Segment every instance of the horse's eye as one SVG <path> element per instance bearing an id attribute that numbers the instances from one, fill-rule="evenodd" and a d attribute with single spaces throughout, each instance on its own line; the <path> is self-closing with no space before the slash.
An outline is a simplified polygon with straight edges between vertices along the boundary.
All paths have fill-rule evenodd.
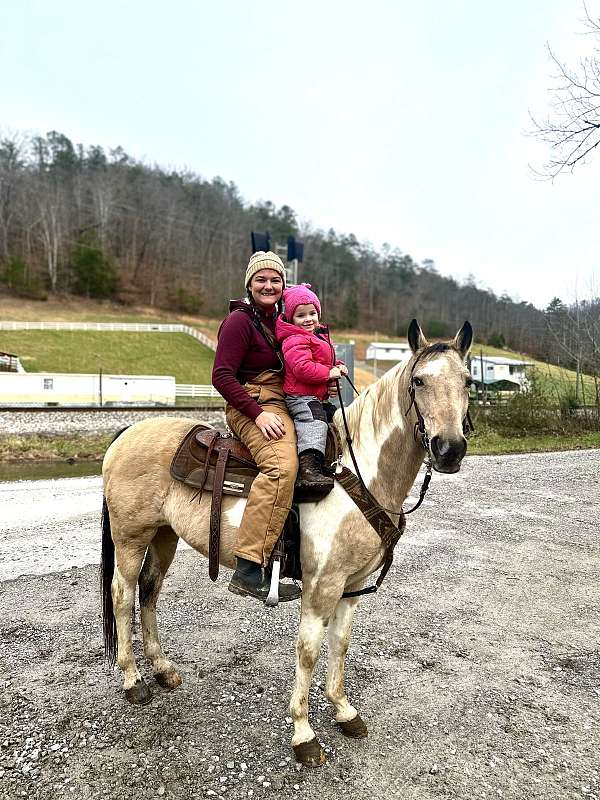
<path id="1" fill-rule="evenodd" d="M 471 377 L 467 377 L 465 380 L 465 385 L 467 389 L 471 387 L 473 385 L 473 381 Z"/>
<path id="2" fill-rule="evenodd" d="M 413 382 L 416 387 L 420 387 L 424 385 L 423 379 L 416 377 L 413 380 Z"/>

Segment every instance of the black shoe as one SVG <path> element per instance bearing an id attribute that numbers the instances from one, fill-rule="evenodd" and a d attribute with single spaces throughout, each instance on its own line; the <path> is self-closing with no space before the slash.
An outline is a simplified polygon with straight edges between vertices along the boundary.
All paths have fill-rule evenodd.
<path id="1" fill-rule="evenodd" d="M 264 602 L 268 595 L 270 587 L 270 575 L 263 573 L 260 565 L 254 562 L 237 557 L 237 567 L 229 583 L 228 588 L 232 593 L 243 596 L 250 596 Z M 301 595 L 300 588 L 295 585 L 279 583 L 279 603 L 298 599 Z"/>
<path id="2" fill-rule="evenodd" d="M 299 454 L 299 468 L 296 480 L 296 487 L 300 489 L 319 489 L 325 492 L 330 491 L 333 487 L 334 483 L 334 479 L 330 476 L 323 474 L 323 457 L 321 453 L 315 450 L 307 450 Z"/>

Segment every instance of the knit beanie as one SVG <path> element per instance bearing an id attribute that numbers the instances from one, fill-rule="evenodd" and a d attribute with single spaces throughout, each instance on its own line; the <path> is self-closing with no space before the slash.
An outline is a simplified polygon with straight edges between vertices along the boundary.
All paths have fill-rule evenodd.
<path id="1" fill-rule="evenodd" d="M 314 304 L 320 319 L 321 313 L 321 307 L 320 302 L 317 296 L 311 289 L 311 285 L 305 283 L 296 285 L 284 290 L 283 297 L 285 312 L 285 317 L 291 324 L 297 306 L 301 304 Z"/>
<path id="2" fill-rule="evenodd" d="M 271 251 L 257 251 L 250 258 L 246 272 L 245 279 L 245 287 L 247 288 L 253 276 L 258 272 L 264 269 L 270 269 L 276 271 L 282 277 L 284 288 L 286 282 L 285 267 L 280 257 Z"/>

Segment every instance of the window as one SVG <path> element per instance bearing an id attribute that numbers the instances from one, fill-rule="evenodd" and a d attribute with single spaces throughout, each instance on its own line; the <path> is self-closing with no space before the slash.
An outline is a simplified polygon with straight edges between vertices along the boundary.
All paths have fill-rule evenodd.
<path id="1" fill-rule="evenodd" d="M 44 378 L 43 381 L 43 386 L 44 390 L 53 390 L 53 379 L 51 378 Z"/>

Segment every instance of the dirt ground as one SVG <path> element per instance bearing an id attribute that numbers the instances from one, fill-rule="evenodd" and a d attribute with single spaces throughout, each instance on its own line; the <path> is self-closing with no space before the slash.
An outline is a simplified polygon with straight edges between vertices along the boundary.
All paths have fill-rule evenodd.
<path id="1" fill-rule="evenodd" d="M 435 476 L 427 503 L 410 519 L 393 567 L 380 593 L 361 601 L 346 669 L 349 695 L 370 728 L 368 740 L 346 740 L 336 728 L 324 692 L 324 659 L 319 663 L 311 696 L 312 723 L 327 748 L 327 766 L 312 771 L 295 765 L 290 747 L 292 725 L 286 709 L 292 683 L 298 606 L 290 603 L 272 611 L 228 593 L 226 570 L 214 587 L 207 578 L 206 562 L 190 550 L 180 552 L 169 575 L 159 615 L 164 644 L 181 669 L 184 685 L 170 694 L 160 689 L 142 666 L 155 695 L 151 705 L 139 709 L 126 704 L 117 674 L 103 667 L 97 568 L 75 558 L 67 546 L 68 525 L 62 523 L 59 549 L 68 552 L 68 570 L 1 580 L 0 594 L 0 798 L 18 798 L 232 798 L 384 798 L 600 798 L 600 707 L 598 487 L 599 451 L 490 458 L 467 458 L 458 476 Z M 32 518 L 19 519 L 17 503 L 36 505 L 35 484 L 20 500 L 14 484 L 4 484 L 4 500 L 13 512 L 0 534 L 0 559 L 11 555 L 12 576 L 18 567 L 11 541 L 41 554 L 38 539 L 52 537 L 52 521 L 45 520 L 37 538 Z M 82 514 L 72 522 L 72 537 L 99 542 L 98 515 L 84 503 Z M 65 494 L 69 481 L 55 481 L 55 502 L 76 503 L 80 485 Z M 31 572 L 31 554 L 23 563 Z"/>

